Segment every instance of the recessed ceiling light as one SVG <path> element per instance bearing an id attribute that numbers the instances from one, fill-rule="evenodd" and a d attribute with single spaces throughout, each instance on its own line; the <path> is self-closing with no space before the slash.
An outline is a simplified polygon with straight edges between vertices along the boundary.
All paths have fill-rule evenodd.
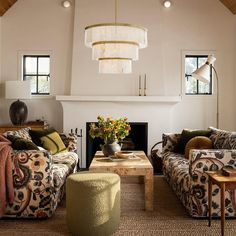
<path id="1" fill-rule="evenodd" d="M 171 1 L 167 0 L 165 0 L 164 3 L 164 7 L 169 8 L 171 5 Z"/>
<path id="2" fill-rule="evenodd" d="M 62 3 L 63 7 L 67 8 L 71 6 L 71 2 L 69 1 L 63 1 Z"/>

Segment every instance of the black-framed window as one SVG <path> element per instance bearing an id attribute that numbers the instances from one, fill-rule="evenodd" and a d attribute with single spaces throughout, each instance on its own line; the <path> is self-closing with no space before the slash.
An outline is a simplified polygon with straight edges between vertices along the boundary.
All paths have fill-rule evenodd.
<path id="1" fill-rule="evenodd" d="M 23 80 L 30 80 L 31 82 L 31 94 L 36 95 L 49 95 L 50 93 L 50 56 L 48 55 L 24 55 L 23 58 Z"/>
<path id="2" fill-rule="evenodd" d="M 191 76 L 192 72 L 203 65 L 207 61 L 208 55 L 185 55 L 185 94 L 188 95 L 211 95 L 212 93 L 212 69 L 211 67 L 209 71 L 210 75 L 210 83 L 208 84 L 202 82 Z"/>

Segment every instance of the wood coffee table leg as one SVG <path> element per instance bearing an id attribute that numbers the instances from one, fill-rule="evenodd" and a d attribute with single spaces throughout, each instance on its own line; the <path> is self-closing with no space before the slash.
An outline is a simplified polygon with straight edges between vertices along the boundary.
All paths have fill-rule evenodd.
<path id="1" fill-rule="evenodd" d="M 224 236 L 225 220 L 225 183 L 222 183 L 221 186 L 221 235 Z"/>
<path id="2" fill-rule="evenodd" d="M 148 170 L 145 176 L 144 177 L 145 193 L 145 209 L 148 211 L 153 211 L 153 172 L 152 170 Z"/>

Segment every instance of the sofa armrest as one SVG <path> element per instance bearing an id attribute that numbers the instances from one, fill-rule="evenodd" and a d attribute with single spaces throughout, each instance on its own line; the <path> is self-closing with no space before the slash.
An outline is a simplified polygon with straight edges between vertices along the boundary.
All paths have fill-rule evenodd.
<path id="1" fill-rule="evenodd" d="M 31 150 L 26 151 L 13 151 L 12 157 L 14 164 L 13 176 L 14 192 L 15 198 L 13 204 L 9 204 L 7 208 L 7 215 L 14 215 L 18 217 L 30 217 L 34 218 L 49 217 L 52 215 L 55 203 L 54 202 L 53 192 L 54 190 L 53 186 L 52 163 L 52 158 L 49 152 L 45 151 Z"/>
<path id="2" fill-rule="evenodd" d="M 225 166 L 229 166 L 235 168 L 236 160 L 236 150 L 218 149 L 216 150 L 212 149 L 200 150 L 196 149 L 192 149 L 189 156 L 190 160 L 189 170 L 190 176 L 190 188 L 191 204 L 192 216 L 201 217 L 207 216 L 208 206 L 208 175 L 204 172 L 209 171 L 216 171 L 221 169 Z M 213 185 L 212 198 L 213 203 L 212 206 L 212 210 L 213 216 L 220 216 L 220 202 L 219 197 L 220 193 L 219 189 L 217 185 Z M 226 208 L 226 216 L 231 216 L 235 214 L 234 208 L 232 205 L 234 202 L 234 194 L 226 192 L 227 205 Z"/>
<path id="3" fill-rule="evenodd" d="M 222 169 L 222 167 L 227 166 L 231 166 L 229 167 L 235 168 L 236 160 L 235 161 L 236 155 L 236 149 L 231 150 L 225 149 L 206 149 L 202 150 L 196 149 L 192 149 L 189 156 L 190 160 L 190 175 L 192 176 L 197 173 L 203 173 L 206 171 L 214 171 Z"/>
<path id="4" fill-rule="evenodd" d="M 175 146 L 180 138 L 181 134 L 177 133 L 163 133 L 162 138 L 163 143 L 162 148 L 162 152 L 164 152 L 173 151 Z"/>

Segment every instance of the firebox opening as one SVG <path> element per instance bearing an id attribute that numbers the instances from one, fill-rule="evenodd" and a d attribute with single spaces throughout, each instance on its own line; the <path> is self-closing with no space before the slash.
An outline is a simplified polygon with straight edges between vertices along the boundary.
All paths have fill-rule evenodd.
<path id="1" fill-rule="evenodd" d="M 147 156 L 148 138 L 148 123 L 146 122 L 130 122 L 131 130 L 129 135 L 121 142 L 122 146 L 122 150 L 140 150 L 144 151 Z M 89 134 L 89 132 L 90 124 L 95 122 L 86 122 L 86 168 L 89 168 L 91 162 L 96 152 L 96 151 L 101 150 L 100 145 L 104 144 L 103 140 L 99 138 L 92 139 Z"/>

